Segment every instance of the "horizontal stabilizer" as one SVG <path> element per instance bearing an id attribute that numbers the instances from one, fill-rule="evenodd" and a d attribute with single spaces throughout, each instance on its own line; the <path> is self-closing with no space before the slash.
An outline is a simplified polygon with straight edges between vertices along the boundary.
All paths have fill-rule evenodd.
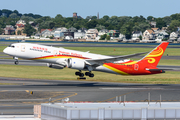
<path id="1" fill-rule="evenodd" d="M 145 69 L 151 72 L 160 72 L 165 73 L 165 70 L 173 70 L 171 69 L 149 69 L 147 68 Z"/>

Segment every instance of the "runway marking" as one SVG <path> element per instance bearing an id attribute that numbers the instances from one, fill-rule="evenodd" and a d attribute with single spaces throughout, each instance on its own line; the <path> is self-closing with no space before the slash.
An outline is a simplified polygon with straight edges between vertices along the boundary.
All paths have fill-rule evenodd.
<path id="1" fill-rule="evenodd" d="M 14 105 L 8 104 L 0 104 L 0 106 L 12 106 Z"/>
<path id="2" fill-rule="evenodd" d="M 56 102 L 66 98 L 69 98 L 77 95 L 78 94 L 74 92 L 70 92 L 60 91 L 61 92 L 56 91 L 58 92 L 53 92 L 53 95 L 45 98 L 42 98 L 40 99 L 45 101 L 42 103 L 48 103 L 49 102 L 49 98 L 53 99 L 52 100 L 51 102 Z M 37 101 L 21 101 L 22 104 L 34 104 L 32 105 L 36 104 L 40 104 L 43 102 Z M 8 101 L 4 101 L 0 103 L 0 106 L 14 106 L 10 104 L 3 104 L 3 102 L 10 102 Z M 0 91 L 1 92 L 9 92 L 9 90 L 2 90 L 4 91 Z M 18 99 L 14 99 L 13 102 L 18 102 Z M 29 90 L 23 90 L 21 91 L 27 92 L 31 91 Z M 59 97 L 63 95 L 64 96 L 66 97 L 61 97 L 61 98 Z M 49 91 L 45 91 L 43 92 L 47 92 Z"/>
<path id="3" fill-rule="evenodd" d="M 44 98 L 42 99 L 47 99 L 56 97 L 61 95 L 65 95 L 63 93 L 65 92 L 63 91 L 59 92 L 55 92 L 53 93 L 57 93 L 57 94 L 50 97 Z M 48 92 L 48 91 L 47 90 L 47 92 Z"/>
<path id="4" fill-rule="evenodd" d="M 7 92 L 9 90 L 3 90 L 1 91 L 0 92 Z"/>
<path id="5" fill-rule="evenodd" d="M 62 98 L 59 98 L 52 101 L 51 102 L 55 102 L 66 98 L 69 98 L 70 97 L 76 96 L 78 94 L 74 92 L 66 92 L 66 93 L 71 93 L 72 95 L 70 95 Z M 72 94 L 73 93 L 73 94 Z"/>
<path id="6" fill-rule="evenodd" d="M 133 89 L 142 90 L 163 90 L 165 88 L 98 88 L 100 89 L 107 90 L 105 89 L 110 90 L 128 90 L 126 89 L 135 90 Z"/>

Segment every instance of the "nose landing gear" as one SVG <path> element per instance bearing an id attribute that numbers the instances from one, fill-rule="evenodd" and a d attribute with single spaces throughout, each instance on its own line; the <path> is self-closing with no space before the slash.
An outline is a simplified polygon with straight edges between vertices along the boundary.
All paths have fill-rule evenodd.
<path id="1" fill-rule="evenodd" d="M 13 57 L 15 60 L 14 64 L 17 65 L 19 64 L 18 57 Z"/>
<path id="2" fill-rule="evenodd" d="M 19 63 L 19 61 L 17 60 L 13 63 L 16 65 L 20 64 Z"/>
<path id="3" fill-rule="evenodd" d="M 86 77 L 84 77 L 84 73 L 81 72 L 81 69 L 79 72 L 75 72 L 75 75 L 80 76 L 76 79 L 86 79 Z M 90 72 L 85 72 L 85 75 L 90 77 L 94 77 L 94 74 Z"/>

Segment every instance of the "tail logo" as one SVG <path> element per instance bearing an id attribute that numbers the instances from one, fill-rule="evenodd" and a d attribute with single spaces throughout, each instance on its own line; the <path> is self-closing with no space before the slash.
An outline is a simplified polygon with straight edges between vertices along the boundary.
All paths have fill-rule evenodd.
<path id="1" fill-rule="evenodd" d="M 155 63 L 156 60 L 155 57 L 158 57 L 164 54 L 162 53 L 164 52 L 162 48 L 160 47 L 157 48 L 153 51 L 147 56 L 146 57 L 145 59 L 149 61 L 147 62 L 151 64 L 154 63 Z"/>
<path id="2" fill-rule="evenodd" d="M 148 63 L 152 63 L 150 64 L 155 63 L 156 60 L 153 58 L 145 58 L 148 59 Z"/>

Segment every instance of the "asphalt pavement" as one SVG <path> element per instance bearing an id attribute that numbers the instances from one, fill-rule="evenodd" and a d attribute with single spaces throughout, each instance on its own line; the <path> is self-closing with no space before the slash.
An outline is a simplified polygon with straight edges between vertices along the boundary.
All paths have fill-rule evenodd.
<path id="1" fill-rule="evenodd" d="M 0 114 L 29 114 L 29 115 L 33 114 L 33 105 L 42 103 L 55 102 L 62 102 L 62 99 L 69 98 L 71 102 L 89 101 L 90 102 L 101 102 L 116 101 L 125 102 L 123 101 L 130 102 L 147 102 L 148 97 L 149 93 L 151 102 L 160 102 L 160 94 L 161 96 L 161 102 L 180 102 L 180 85 L 176 85 L 172 84 L 171 85 L 155 84 L 132 84 L 118 83 L 96 82 L 81 81 L 49 80 L 26 79 L 18 78 L 5 78 L 1 77 L 0 80 L 1 83 L 10 83 L 13 85 L 0 85 L 0 92 L 1 95 L 0 100 Z M 30 93 L 33 92 L 33 94 Z"/>

